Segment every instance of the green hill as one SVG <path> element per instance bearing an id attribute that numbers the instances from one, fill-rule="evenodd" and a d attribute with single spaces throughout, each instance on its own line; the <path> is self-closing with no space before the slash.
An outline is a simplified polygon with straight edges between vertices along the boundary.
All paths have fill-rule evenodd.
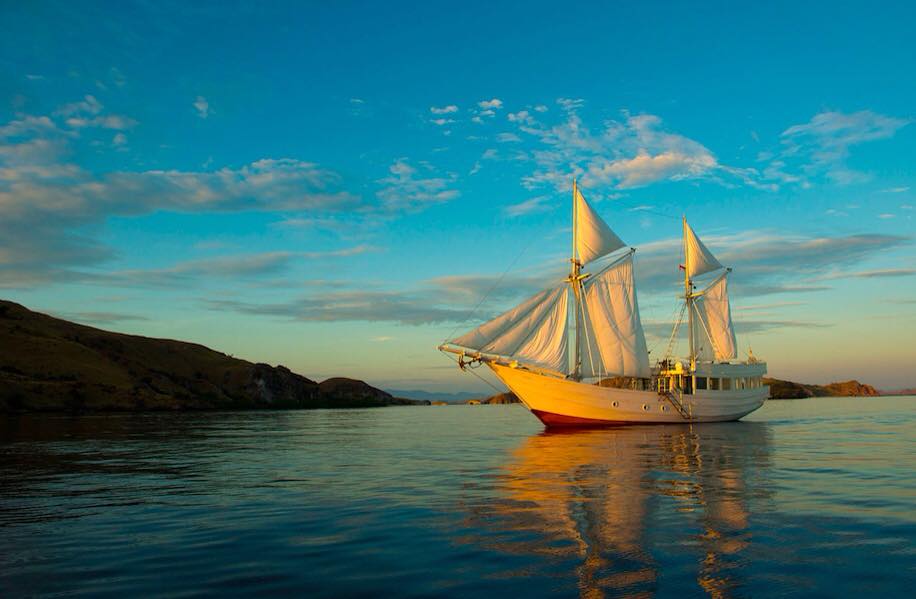
<path id="1" fill-rule="evenodd" d="M 16 303 L 0 300 L 0 412 L 37 411 L 80 411 L 201 410 L 214 409 L 370 407 L 429 402 L 398 399 L 361 381 L 333 377 L 319 384 L 284 367 L 251 363 L 193 343 L 114 333 L 70 322 L 32 311 Z"/>

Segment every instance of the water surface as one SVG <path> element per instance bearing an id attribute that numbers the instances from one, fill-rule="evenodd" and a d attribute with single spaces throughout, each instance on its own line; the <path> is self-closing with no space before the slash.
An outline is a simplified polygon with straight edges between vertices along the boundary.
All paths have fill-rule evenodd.
<path id="1" fill-rule="evenodd" d="M 397 407 L 365 410 L 17 417 L 0 419 L 0 595 L 183 596 L 272 593 L 316 596 L 547 595 L 617 596 L 655 594 L 665 596 L 904 595 L 916 577 L 916 398 L 819 399 L 771 402 L 741 423 L 648 426 L 549 434 L 520 406 Z"/>

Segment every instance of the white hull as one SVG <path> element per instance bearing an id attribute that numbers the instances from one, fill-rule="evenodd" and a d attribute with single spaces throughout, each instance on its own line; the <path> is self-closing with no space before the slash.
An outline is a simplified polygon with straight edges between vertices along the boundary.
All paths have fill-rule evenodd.
<path id="1" fill-rule="evenodd" d="M 592 426 L 622 424 L 650 423 L 716 422 L 737 420 L 761 407 L 770 391 L 767 386 L 729 391 L 697 391 L 693 394 L 680 396 L 680 402 L 686 416 L 666 397 L 655 392 L 604 387 L 541 374 L 492 362 L 486 363 L 530 411 L 549 427 L 560 426 Z"/>

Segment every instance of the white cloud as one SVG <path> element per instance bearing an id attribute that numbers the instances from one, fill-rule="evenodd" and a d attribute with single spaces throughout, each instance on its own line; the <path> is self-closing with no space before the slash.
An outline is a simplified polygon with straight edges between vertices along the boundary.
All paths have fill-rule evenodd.
<path id="1" fill-rule="evenodd" d="M 491 110 L 497 110 L 502 108 L 503 104 L 502 99 L 494 98 L 490 100 L 486 100 L 478 102 L 478 106 L 484 111 Z"/>
<path id="2" fill-rule="evenodd" d="M 27 116 L 0 126 L 0 237 L 4 240 L 0 255 L 0 268 L 4 287 L 33 285 L 52 278 L 61 282 L 76 275 L 69 268 L 96 264 L 112 256 L 110 249 L 85 235 L 84 227 L 102 222 L 111 215 L 127 216 L 147 214 L 159 210 L 186 212 L 214 212 L 240 210 L 281 211 L 309 210 L 319 214 L 356 208 L 359 199 L 342 190 L 339 176 L 314 164 L 290 159 L 260 160 L 236 169 L 226 168 L 214 171 L 151 170 L 147 171 L 92 173 L 64 160 L 73 153 L 81 131 L 61 128 L 51 118 Z M 96 111 L 95 102 L 86 101 L 84 106 L 70 106 L 61 111 L 60 119 L 75 111 Z M 110 141 L 116 149 L 125 145 L 127 136 L 119 132 Z"/>
<path id="3" fill-rule="evenodd" d="M 599 132 L 593 133 L 573 110 L 580 104 L 576 101 L 560 99 L 561 104 L 568 108 L 564 118 L 559 124 L 550 126 L 542 124 L 527 113 L 512 119 L 523 133 L 534 137 L 543 146 L 530 153 L 537 169 L 522 179 L 528 189 L 550 184 L 559 190 L 568 188 L 574 176 L 582 177 L 581 186 L 588 187 L 611 185 L 620 188 L 640 186 L 663 180 L 722 177 L 748 179 L 750 173 L 720 165 L 711 151 L 701 144 L 683 136 L 663 131 L 659 117 L 652 115 L 627 116 L 623 122 L 607 121 Z"/>
<path id="4" fill-rule="evenodd" d="M 453 119 L 440 118 L 438 119 L 434 119 L 430 122 L 438 126 L 442 126 L 447 124 L 451 124 L 455 122 Z"/>
<path id="5" fill-rule="evenodd" d="M 193 106 L 197 112 L 198 116 L 203 119 L 208 118 L 210 111 L 210 107 L 208 101 L 202 96 L 197 96 L 193 104 Z"/>
<path id="6" fill-rule="evenodd" d="M 430 112 L 433 114 L 440 115 L 454 113 L 458 112 L 458 107 L 455 105 L 448 105 L 443 107 L 430 107 Z"/>
<path id="7" fill-rule="evenodd" d="M 521 138 L 517 135 L 513 133 L 504 132 L 497 135 L 497 140 L 501 143 L 511 143 L 520 142 Z"/>

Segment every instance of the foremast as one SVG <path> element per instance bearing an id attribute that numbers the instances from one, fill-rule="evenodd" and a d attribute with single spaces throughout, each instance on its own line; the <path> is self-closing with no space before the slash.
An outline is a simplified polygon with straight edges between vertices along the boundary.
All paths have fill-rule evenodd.
<path id="1" fill-rule="evenodd" d="M 688 358 L 691 371 L 695 370 L 696 360 L 694 326 L 694 317 L 692 285 L 692 281 L 690 275 L 690 262 L 689 252 L 687 246 L 687 223 L 685 214 L 682 218 L 682 242 L 685 260 L 684 267 L 684 298 L 686 305 L 686 309 L 688 316 L 688 332 L 689 354 Z"/>

